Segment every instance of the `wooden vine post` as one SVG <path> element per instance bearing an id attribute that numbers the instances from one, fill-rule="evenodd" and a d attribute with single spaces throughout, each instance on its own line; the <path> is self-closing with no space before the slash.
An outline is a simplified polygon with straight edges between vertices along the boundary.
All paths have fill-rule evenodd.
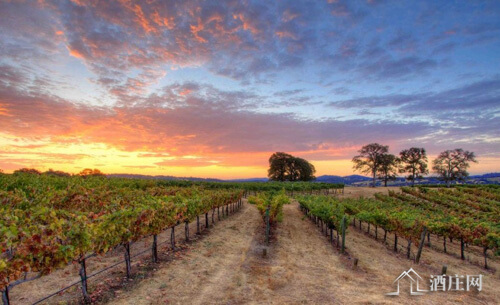
<path id="1" fill-rule="evenodd" d="M 344 215 L 341 222 L 342 238 L 341 254 L 345 252 L 345 239 L 346 223 L 346 219 L 345 215 Z"/>
<path id="2" fill-rule="evenodd" d="M 153 263 L 157 263 L 158 261 L 158 247 L 157 236 L 155 233 L 153 236 L 152 253 L 152 261 Z"/>
<path id="3" fill-rule="evenodd" d="M 270 226 L 270 206 L 268 205 L 266 209 L 265 215 L 266 229 L 265 236 L 266 244 L 269 244 Z"/>
<path id="4" fill-rule="evenodd" d="M 340 244 L 339 233 L 339 229 L 340 228 L 336 227 L 336 248 L 338 249 Z"/>
<path id="5" fill-rule="evenodd" d="M 196 233 L 197 235 L 201 234 L 200 231 L 200 222 L 199 215 L 197 215 L 197 231 Z"/>
<path id="6" fill-rule="evenodd" d="M 484 268 L 487 269 L 488 269 L 487 258 L 487 253 L 488 247 L 484 247 L 483 249 L 484 259 Z"/>
<path id="7" fill-rule="evenodd" d="M 131 264 L 130 249 L 130 245 L 131 244 L 127 243 L 123 245 L 125 250 L 124 253 L 126 268 L 126 276 L 127 278 L 131 278 Z"/>
<path id="8" fill-rule="evenodd" d="M 171 232 L 171 247 L 174 252 L 175 250 L 175 226 L 173 226 Z"/>
<path id="9" fill-rule="evenodd" d="M 461 245 L 461 259 L 464 260 L 465 260 L 465 243 L 463 237 L 460 239 Z"/>
<path id="10" fill-rule="evenodd" d="M 3 305 L 10 305 L 9 292 L 9 287 L 8 284 L 2 292 L 2 297 Z"/>
<path id="11" fill-rule="evenodd" d="M 427 234 L 427 228 L 424 226 L 420 241 L 418 248 L 417 254 L 416 256 L 416 260 L 415 260 L 417 264 L 419 263 L 421 255 L 425 240 L 425 238 Z"/>
<path id="12" fill-rule="evenodd" d="M 185 241 L 188 242 L 189 240 L 189 221 L 185 221 Z"/>
<path id="13" fill-rule="evenodd" d="M 80 264 L 81 266 L 79 271 L 80 279 L 81 277 L 81 282 L 83 298 L 85 304 L 89 304 L 91 301 L 91 299 L 88 293 L 87 277 L 86 268 L 86 260 L 87 259 L 83 258 L 80 260 Z"/>
<path id="14" fill-rule="evenodd" d="M 205 213 L 205 227 L 206 229 L 210 226 L 209 225 L 208 213 Z"/>

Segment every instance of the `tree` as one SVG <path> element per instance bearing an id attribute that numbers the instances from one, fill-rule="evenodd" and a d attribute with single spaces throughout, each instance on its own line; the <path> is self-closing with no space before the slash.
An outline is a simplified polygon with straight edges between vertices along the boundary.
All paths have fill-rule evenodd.
<path id="1" fill-rule="evenodd" d="M 79 175 L 84 177 L 91 176 L 104 176 L 106 175 L 99 170 L 97 169 L 93 169 L 87 168 L 83 170 L 77 175 Z"/>
<path id="2" fill-rule="evenodd" d="M 384 146 L 377 143 L 372 143 L 362 147 L 359 151 L 359 155 L 355 156 L 352 160 L 354 164 L 353 168 L 363 173 L 367 174 L 371 174 L 373 178 L 373 187 L 377 186 L 376 185 L 376 175 L 379 170 L 381 163 L 381 155 L 388 153 L 388 146 Z"/>
<path id="3" fill-rule="evenodd" d="M 315 179 L 314 175 L 316 171 L 314 166 L 306 160 L 301 158 L 295 157 L 289 154 L 282 152 L 276 152 L 270 157 L 269 162 L 270 168 L 269 166 L 268 175 L 269 179 L 275 181 L 309 181 Z"/>
<path id="4" fill-rule="evenodd" d="M 384 182 L 384 186 L 387 187 L 387 182 L 390 181 L 396 180 L 398 170 L 398 166 L 400 161 L 395 155 L 391 154 L 384 154 L 380 156 L 380 166 L 379 166 L 377 174 L 378 178 Z"/>
<path id="5" fill-rule="evenodd" d="M 469 175 L 467 171 L 470 166 L 470 162 L 478 163 L 473 152 L 465 151 L 459 148 L 452 150 L 448 150 L 441 152 L 435 160 L 433 160 L 433 169 L 441 178 L 446 184 L 448 188 L 450 186 L 452 181 L 464 181 Z"/>
<path id="6" fill-rule="evenodd" d="M 25 173 L 28 174 L 40 175 L 42 173 L 38 170 L 33 168 L 21 168 L 21 169 L 14 171 L 13 174 Z"/>
<path id="7" fill-rule="evenodd" d="M 412 148 L 404 150 L 400 152 L 400 158 L 402 166 L 399 173 L 409 173 L 406 179 L 412 182 L 412 187 L 415 183 L 415 180 L 422 179 L 424 175 L 429 173 L 427 163 L 427 157 L 425 149 L 423 148 L 412 147 Z"/>
<path id="8" fill-rule="evenodd" d="M 277 181 L 285 181 L 287 173 L 287 167 L 290 160 L 294 156 L 281 152 L 276 152 L 270 157 L 269 161 L 270 167 L 268 171 L 268 176 L 270 180 Z"/>
<path id="9" fill-rule="evenodd" d="M 64 177 L 68 177 L 72 175 L 70 174 L 62 171 L 50 169 L 42 174 L 46 175 L 55 176 Z"/>
<path id="10" fill-rule="evenodd" d="M 288 179 L 286 180 L 293 181 L 309 181 L 315 179 L 314 175 L 316 171 L 314 166 L 306 160 L 298 157 L 294 157 L 290 159 L 288 173 Z"/>

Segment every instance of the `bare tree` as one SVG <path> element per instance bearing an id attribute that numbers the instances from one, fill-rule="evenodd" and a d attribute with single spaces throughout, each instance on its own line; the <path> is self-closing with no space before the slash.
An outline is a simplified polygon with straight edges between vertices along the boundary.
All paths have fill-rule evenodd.
<path id="1" fill-rule="evenodd" d="M 467 170 L 470 166 L 470 162 L 478 163 L 473 152 L 465 151 L 459 148 L 452 150 L 448 150 L 441 152 L 437 158 L 433 162 L 433 169 L 441 178 L 446 184 L 448 188 L 450 186 L 452 181 L 463 181 L 469 176 Z"/>
<path id="2" fill-rule="evenodd" d="M 404 150 L 400 152 L 400 157 L 402 166 L 399 173 L 408 173 L 410 174 L 405 178 L 411 182 L 413 187 L 415 180 L 422 179 L 424 175 L 429 173 L 427 163 L 427 157 L 425 149 L 423 148 L 412 147 L 412 148 Z"/>
<path id="3" fill-rule="evenodd" d="M 381 162 L 378 171 L 378 178 L 384 182 L 384 186 L 387 187 L 387 182 L 396 180 L 398 170 L 398 166 L 400 161 L 395 155 L 391 154 L 384 154 L 380 156 Z"/>
<path id="4" fill-rule="evenodd" d="M 367 174 L 371 174 L 373 178 L 373 187 L 377 186 L 376 185 L 376 175 L 381 165 L 382 161 L 381 156 L 388 152 L 388 146 L 384 146 L 377 143 L 372 143 L 362 147 L 359 151 L 359 155 L 355 156 L 352 160 L 354 164 L 353 168 L 363 173 Z"/>

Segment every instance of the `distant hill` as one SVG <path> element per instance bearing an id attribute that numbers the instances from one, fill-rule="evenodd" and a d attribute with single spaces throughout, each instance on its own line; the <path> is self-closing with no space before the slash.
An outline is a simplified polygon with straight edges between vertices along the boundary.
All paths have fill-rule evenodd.
<path id="1" fill-rule="evenodd" d="M 161 175 L 152 176 L 148 175 L 128 174 L 109 174 L 108 177 L 136 178 L 141 179 L 181 180 L 195 181 L 216 182 L 264 182 L 268 181 L 268 178 L 257 178 L 235 179 L 230 179 L 226 180 L 211 178 L 185 177 L 180 177 Z M 372 178 L 364 176 L 358 175 L 339 176 L 333 175 L 321 175 L 323 176 L 318 176 L 315 182 L 333 183 L 342 183 L 353 186 L 370 186 Z M 466 183 L 471 184 L 500 184 L 500 173 L 489 173 L 482 175 L 476 175 L 470 176 Z M 443 183 L 436 177 L 432 176 L 428 176 L 418 182 L 418 184 L 438 184 Z M 396 181 L 392 181 L 387 184 L 390 186 L 403 186 L 408 184 L 404 177 L 398 177 Z M 381 181 L 377 181 L 377 185 L 382 185 Z"/>
<path id="2" fill-rule="evenodd" d="M 359 175 L 340 176 L 330 175 L 324 175 L 316 178 L 316 182 L 333 183 L 343 183 L 347 185 L 360 182 L 371 181 L 371 178 Z"/>
<path id="3" fill-rule="evenodd" d="M 224 182 L 224 180 L 212 178 L 208 178 L 188 177 L 179 177 L 171 176 L 159 175 L 153 176 L 149 175 L 127 174 L 109 174 L 106 176 L 111 177 L 129 178 L 142 179 L 149 179 L 170 180 L 180 180 L 195 181 L 216 182 Z"/>
<path id="4" fill-rule="evenodd" d="M 248 178 L 246 179 L 237 179 L 225 180 L 228 182 L 266 182 L 270 179 L 266 178 Z"/>

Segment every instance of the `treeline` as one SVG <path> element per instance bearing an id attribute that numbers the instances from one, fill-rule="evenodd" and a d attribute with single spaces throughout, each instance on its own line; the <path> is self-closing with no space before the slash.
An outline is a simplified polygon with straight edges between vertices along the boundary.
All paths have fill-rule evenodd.
<path id="1" fill-rule="evenodd" d="M 77 174 L 71 174 L 63 171 L 50 169 L 44 172 L 38 170 L 34 168 L 20 168 L 22 169 L 15 170 L 13 173 L 14 175 L 21 174 L 44 175 L 64 177 L 77 176 L 84 176 L 82 177 L 91 176 L 99 176 L 103 177 L 106 175 L 98 169 L 93 169 L 87 168 L 81 171 Z M 2 172 L 0 169 L 0 173 Z"/>
<path id="2" fill-rule="evenodd" d="M 413 147 L 402 150 L 399 155 L 389 154 L 389 146 L 376 143 L 372 143 L 362 147 L 358 152 L 359 154 L 352 159 L 354 169 L 362 173 L 371 175 L 373 180 L 372 184 L 375 188 L 377 179 L 383 181 L 385 187 L 389 181 L 396 180 L 398 174 L 406 174 L 405 179 L 414 185 L 416 181 L 424 178 L 424 175 L 429 174 L 427 154 L 425 148 Z M 464 181 L 469 175 L 467 171 L 471 162 L 478 163 L 474 153 L 459 148 L 452 150 L 442 151 L 432 163 L 432 169 L 438 176 L 443 181 L 449 186 L 456 181 Z"/>

